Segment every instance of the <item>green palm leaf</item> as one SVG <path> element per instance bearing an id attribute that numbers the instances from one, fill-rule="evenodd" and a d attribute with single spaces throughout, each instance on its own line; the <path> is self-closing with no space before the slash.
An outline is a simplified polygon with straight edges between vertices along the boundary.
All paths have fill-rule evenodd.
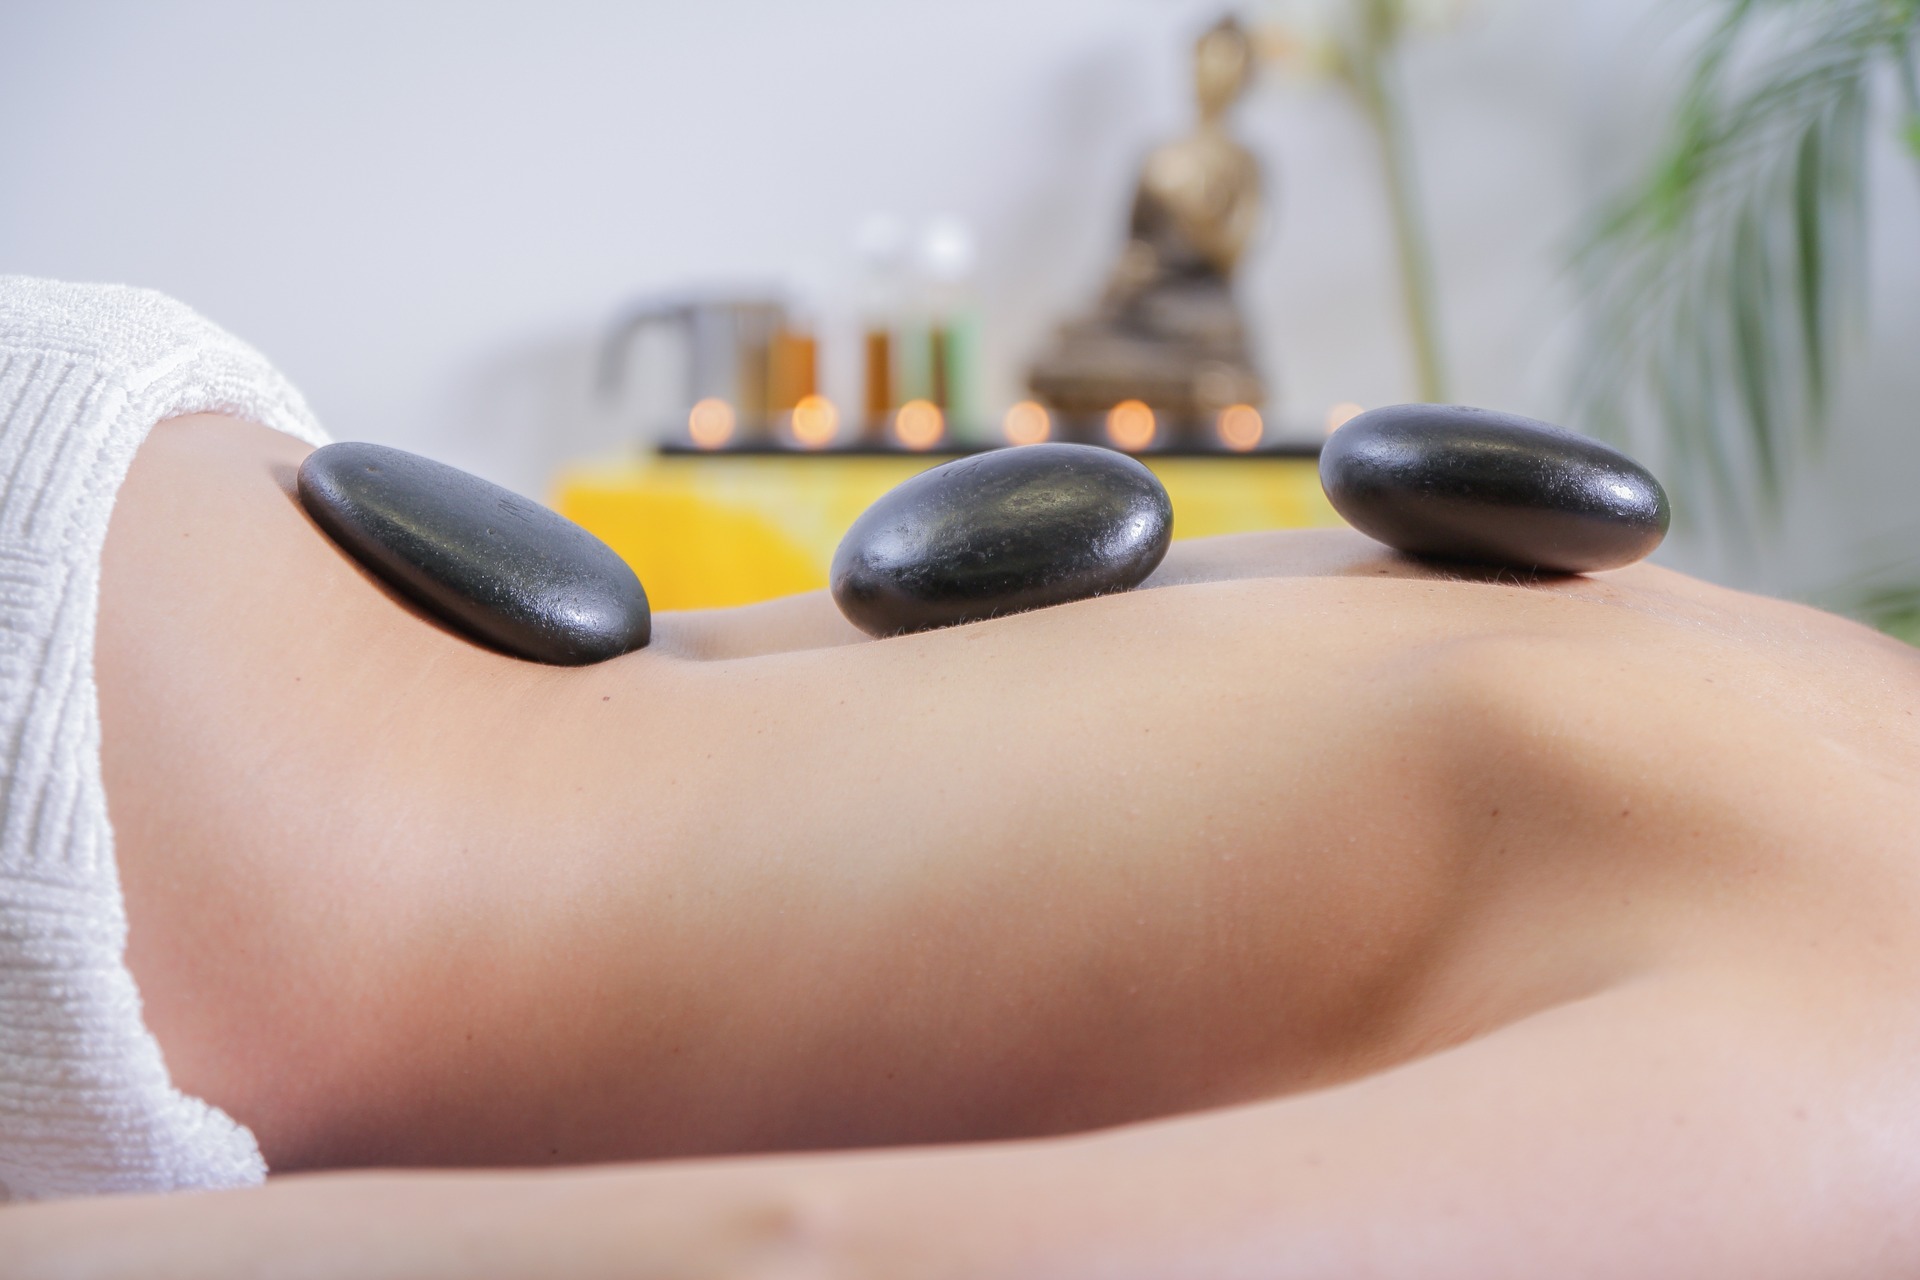
<path id="1" fill-rule="evenodd" d="M 1720 0 L 1721 12 L 1694 65 L 1669 137 L 1649 175 L 1598 222 L 1577 259 L 1596 324 L 1578 393 L 1586 425 L 1641 452 L 1667 475 L 1681 515 L 1749 533 L 1774 514 L 1792 467 L 1816 447 L 1824 429 L 1836 358 L 1864 308 L 1863 215 L 1873 76 L 1890 59 L 1912 84 L 1911 43 L 1920 21 L 1920 0 Z"/>

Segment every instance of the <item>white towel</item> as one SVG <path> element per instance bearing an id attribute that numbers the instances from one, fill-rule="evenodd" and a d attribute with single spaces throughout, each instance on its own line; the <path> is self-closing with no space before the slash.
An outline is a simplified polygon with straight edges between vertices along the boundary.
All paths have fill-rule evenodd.
<path id="1" fill-rule="evenodd" d="M 156 422 L 190 412 L 220 412 L 248 419 L 318 445 L 326 440 L 298 393 L 261 356 L 179 303 L 151 291 L 0 276 L 0 1199 L 250 1185 L 262 1181 L 266 1169 L 251 1133 L 218 1110 L 175 1089 L 141 1014 L 138 992 L 123 959 L 126 923 L 100 769 L 100 726 L 93 664 L 101 555 L 112 505 L 136 449 Z"/>

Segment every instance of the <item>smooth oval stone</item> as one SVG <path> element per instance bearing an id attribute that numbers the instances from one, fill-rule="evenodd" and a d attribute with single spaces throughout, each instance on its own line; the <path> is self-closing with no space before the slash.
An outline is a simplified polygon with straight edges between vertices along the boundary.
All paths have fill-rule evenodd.
<path id="1" fill-rule="evenodd" d="M 939 465 L 897 486 L 862 513 L 838 546 L 830 572 L 832 595 L 846 617 L 869 635 L 891 635 L 942 627 L 1127 590 L 1141 582 L 1162 561 L 1171 539 L 1172 511 L 1165 489 L 1150 470 L 1130 457 L 1101 447 L 1072 444 L 1042 444 L 997 450 Z"/>
<path id="2" fill-rule="evenodd" d="M 1377 409 L 1355 417 L 1328 437 L 1320 457 L 1320 477 L 1331 504 L 1353 527 L 1401 551 L 1420 556 L 1563 573 L 1587 572 L 1624 566 L 1650 554 L 1664 538 L 1670 519 L 1668 500 L 1656 478 L 1638 463 L 1600 442 L 1536 420 L 1471 407 L 1416 404 Z"/>
<path id="3" fill-rule="evenodd" d="M 650 610 L 643 587 L 627 563 L 590 532 L 537 503 L 458 469 L 406 452 L 373 444 L 344 442 L 325 446 L 309 454 L 298 470 L 298 492 L 303 506 L 332 539 L 378 578 L 456 630 L 517 657 L 559 665 L 590 664 L 646 646 L 650 637 Z"/>

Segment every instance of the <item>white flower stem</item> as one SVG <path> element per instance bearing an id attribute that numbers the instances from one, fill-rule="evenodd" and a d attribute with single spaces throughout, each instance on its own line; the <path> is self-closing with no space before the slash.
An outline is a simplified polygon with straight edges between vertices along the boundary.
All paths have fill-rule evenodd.
<path id="1" fill-rule="evenodd" d="M 1346 80 L 1375 135 L 1396 244 L 1401 291 L 1420 399 L 1431 403 L 1447 400 L 1447 379 L 1441 350 L 1432 251 L 1418 196 L 1410 140 L 1394 58 L 1403 25 L 1399 0 L 1350 0 L 1355 11 L 1351 42 L 1344 58 Z"/>

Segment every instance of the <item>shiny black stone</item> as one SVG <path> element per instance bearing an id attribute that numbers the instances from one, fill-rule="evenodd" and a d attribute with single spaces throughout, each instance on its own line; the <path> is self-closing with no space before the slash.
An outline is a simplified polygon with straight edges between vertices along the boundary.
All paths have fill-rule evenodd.
<path id="1" fill-rule="evenodd" d="M 1469 407 L 1416 404 L 1376 409 L 1352 419 L 1328 437 L 1319 461 L 1322 485 L 1333 506 L 1353 527 L 1403 552 L 1433 558 L 1562 573 L 1586 572 L 1620 567 L 1645 557 L 1660 544 L 1669 526 L 1669 501 L 1655 477 L 1637 462 L 1597 441 L 1533 419 Z"/>
<path id="2" fill-rule="evenodd" d="M 1043 444 L 997 450 L 937 466 L 897 486 L 859 516 L 836 550 L 831 570 L 831 593 L 848 620 L 871 635 L 890 635 L 952 625 L 1130 589 L 1151 573 L 1164 557 L 1172 534 L 1172 509 L 1164 488 L 1150 470 L 1132 458 L 1105 448 L 1071 444 Z"/>
<path id="3" fill-rule="evenodd" d="M 311 452 L 298 470 L 298 495 L 309 515 L 351 556 L 377 577 L 448 626 L 515 656 L 561 666 L 593 663 L 644 647 L 650 638 L 650 610 L 643 587 L 627 563 L 588 531 L 539 504 L 460 470 L 399 450 L 366 443 L 336 443 Z"/>

